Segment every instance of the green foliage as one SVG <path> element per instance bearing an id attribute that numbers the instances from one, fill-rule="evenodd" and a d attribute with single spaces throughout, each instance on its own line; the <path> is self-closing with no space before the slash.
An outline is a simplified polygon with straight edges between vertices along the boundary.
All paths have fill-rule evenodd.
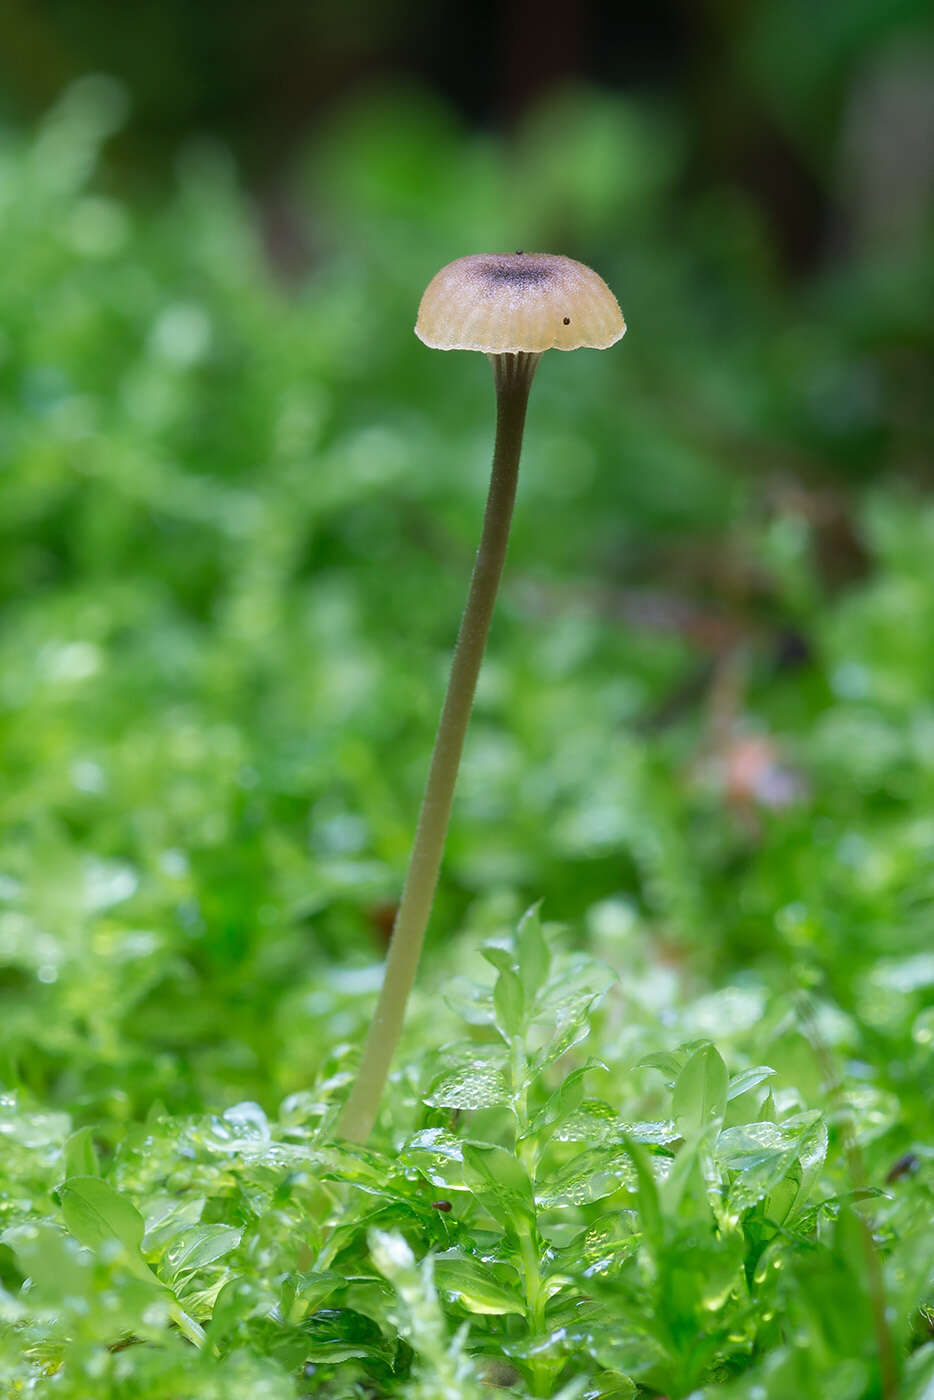
<path id="1" fill-rule="evenodd" d="M 765 236 L 727 194 L 684 206 L 676 118 L 578 92 L 535 112 L 509 148 L 465 135 L 416 98 L 352 111 L 308 155 L 295 217 L 314 219 L 321 259 L 298 285 L 277 283 L 224 154 L 201 145 L 181 154 L 177 187 L 158 210 L 128 205 L 94 166 L 124 107 L 118 87 L 91 78 L 71 89 L 35 133 L 0 139 L 0 1144 L 0 1395 L 200 1400 L 476 1396 L 785 1400 L 788 1395 L 921 1400 L 931 1389 L 934 977 L 930 948 L 934 513 L 912 481 L 931 427 L 923 366 L 932 331 L 909 255 L 846 262 L 788 293 L 773 274 Z M 545 357 L 533 397 L 508 585 L 476 709 L 428 956 L 377 1134 L 366 1149 L 337 1142 L 333 1129 L 378 980 L 385 905 L 395 897 L 485 486 L 492 400 L 480 357 L 431 355 L 410 336 L 417 294 L 439 264 L 463 251 L 517 244 L 561 247 L 594 263 L 619 293 L 633 330 L 616 354 Z M 569 232 L 566 189 L 573 177 L 581 222 Z"/>

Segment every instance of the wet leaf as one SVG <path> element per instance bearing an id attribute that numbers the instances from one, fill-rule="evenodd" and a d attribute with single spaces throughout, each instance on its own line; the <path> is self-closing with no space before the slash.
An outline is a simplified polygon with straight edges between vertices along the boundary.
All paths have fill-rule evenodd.
<path id="1" fill-rule="evenodd" d="M 71 1134 L 67 1139 L 65 1145 L 65 1177 L 95 1177 L 99 1175 L 99 1162 L 93 1139 L 93 1130 L 89 1127 L 84 1127 Z"/>
<path id="2" fill-rule="evenodd" d="M 542 930 L 539 904 L 535 904 L 520 920 L 517 931 L 517 949 L 519 973 L 526 1001 L 531 1004 L 542 987 L 546 984 L 551 966 L 551 954 Z"/>
<path id="3" fill-rule="evenodd" d="M 706 1045 L 695 1051 L 679 1073 L 674 1089 L 672 1105 L 674 1120 L 685 1137 L 701 1131 L 722 1120 L 726 1107 L 728 1082 L 725 1064 L 714 1046 Z"/>
<path id="4" fill-rule="evenodd" d="M 424 1098 L 426 1104 L 435 1107 L 466 1110 L 492 1107 L 509 1103 L 510 1094 L 503 1072 L 497 1065 L 479 1061 L 474 1064 L 461 1066 L 444 1073 L 433 1082 Z"/>
<path id="5" fill-rule="evenodd" d="M 65 1223 L 79 1242 L 93 1249 L 106 1245 L 119 1244 L 126 1253 L 128 1264 L 139 1277 L 155 1282 L 154 1276 L 142 1257 L 141 1248 L 144 1231 L 143 1217 L 130 1201 L 99 1178 L 87 1177 L 72 1177 L 61 1184 L 59 1191 Z"/>
<path id="6" fill-rule="evenodd" d="M 198 1225 L 178 1236 L 164 1254 L 164 1263 L 171 1279 L 176 1281 L 217 1261 L 236 1248 L 241 1239 L 242 1231 L 225 1225 Z"/>
<path id="7" fill-rule="evenodd" d="M 575 1156 L 571 1161 L 537 1185 L 536 1198 L 539 1205 L 546 1208 L 587 1204 L 610 1196 L 621 1187 L 634 1190 L 637 1180 L 636 1171 L 628 1152 L 623 1149 L 608 1153 L 603 1147 L 589 1149 Z"/>
<path id="8" fill-rule="evenodd" d="M 487 1315 L 525 1314 L 525 1302 L 517 1292 L 495 1280 L 489 1267 L 480 1264 L 466 1256 L 449 1252 L 434 1256 L 434 1275 L 437 1286 L 441 1292 L 471 1312 Z"/>

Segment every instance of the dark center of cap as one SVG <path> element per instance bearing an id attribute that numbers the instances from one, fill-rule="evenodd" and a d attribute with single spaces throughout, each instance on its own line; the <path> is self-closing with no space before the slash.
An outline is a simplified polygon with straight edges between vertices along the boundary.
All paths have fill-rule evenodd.
<path id="1" fill-rule="evenodd" d="M 524 255 L 521 262 L 517 262 L 510 258 L 493 258 L 483 261 L 477 269 L 478 277 L 489 286 L 512 286 L 518 288 L 541 286 L 552 281 L 555 273 L 549 266 L 539 263 Z"/>

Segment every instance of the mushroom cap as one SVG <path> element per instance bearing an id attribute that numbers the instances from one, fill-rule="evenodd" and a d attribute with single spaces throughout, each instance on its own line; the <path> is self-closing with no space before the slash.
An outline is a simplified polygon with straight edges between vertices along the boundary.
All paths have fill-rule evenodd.
<path id="1" fill-rule="evenodd" d="M 446 350 L 465 349 L 492 354 L 539 353 L 548 349 L 607 348 L 621 338 L 626 328 L 619 306 L 605 282 L 588 266 L 565 256 L 519 252 L 511 254 L 476 254 L 460 258 L 443 267 L 429 283 L 420 303 L 415 333 L 429 347 Z"/>

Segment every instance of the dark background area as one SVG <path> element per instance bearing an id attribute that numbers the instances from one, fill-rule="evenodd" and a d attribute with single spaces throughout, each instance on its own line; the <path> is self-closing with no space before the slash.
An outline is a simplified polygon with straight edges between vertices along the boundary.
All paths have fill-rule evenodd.
<path id="1" fill-rule="evenodd" d="M 930 203 L 934 120 L 932 28 L 929 7 L 920 0 L 859 0 L 815 6 L 803 0 L 770 0 L 746 4 L 728 0 L 667 0 L 653 5 L 512 3 L 424 3 L 420 0 L 351 0 L 338 6 L 282 0 L 264 4 L 151 0 L 125 7 L 101 0 L 6 0 L 0 19 L 0 116 L 33 121 L 75 75 L 100 71 L 122 78 L 132 97 L 132 119 L 111 150 L 112 167 L 123 184 L 157 189 L 182 139 L 193 131 L 221 137 L 231 145 L 254 190 L 274 200 L 278 181 L 306 137 L 336 109 L 371 87 L 412 83 L 440 94 L 460 118 L 479 129 L 508 130 L 548 90 L 580 81 L 649 98 L 672 110 L 690 143 L 684 178 L 689 194 L 713 185 L 734 186 L 759 209 L 772 227 L 777 255 L 790 272 L 807 271 L 854 240 L 913 231 Z M 867 145 L 859 136 L 868 126 L 878 138 Z M 853 142 L 861 145 L 860 161 L 852 161 Z"/>

